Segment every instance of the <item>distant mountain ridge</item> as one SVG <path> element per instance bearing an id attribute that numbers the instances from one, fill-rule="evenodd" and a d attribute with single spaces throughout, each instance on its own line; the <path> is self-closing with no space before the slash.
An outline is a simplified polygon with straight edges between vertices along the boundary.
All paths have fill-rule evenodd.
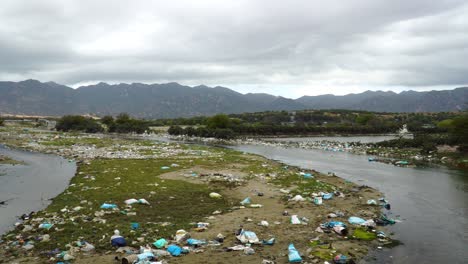
<path id="1" fill-rule="evenodd" d="M 213 88 L 202 85 L 193 87 L 185 86 L 175 83 L 158 84 L 126 83 L 112 85 L 105 83 L 99 83 L 94 85 L 82 86 L 76 89 L 52 82 L 40 82 L 36 80 L 27 80 L 18 82 L 0 82 L 0 114 L 14 114 L 60 116 L 67 114 L 77 114 L 114 115 L 125 112 L 137 117 L 146 118 L 162 118 L 185 117 L 204 115 L 212 115 L 218 113 L 237 113 L 275 110 L 336 109 L 365 110 L 383 112 L 427 112 L 456 111 L 466 108 L 468 103 L 468 86 L 451 90 L 422 92 L 408 91 L 400 93 L 376 91 L 367 91 L 363 93 L 338 96 L 332 95 L 306 96 L 296 99 L 292 99 L 261 93 L 242 94 L 227 88 L 218 86 Z"/>

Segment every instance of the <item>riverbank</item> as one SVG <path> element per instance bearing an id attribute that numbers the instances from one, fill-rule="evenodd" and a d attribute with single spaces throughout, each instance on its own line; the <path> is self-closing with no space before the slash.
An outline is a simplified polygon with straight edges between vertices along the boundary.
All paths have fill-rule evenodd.
<path id="1" fill-rule="evenodd" d="M 259 263 L 265 259 L 280 262 L 287 262 L 287 245 L 293 243 L 306 260 L 314 263 L 331 259 L 340 253 L 357 261 L 364 257 L 370 249 L 389 243 L 389 239 L 378 239 L 375 232 L 368 232 L 347 222 L 350 215 L 368 219 L 379 219 L 381 206 L 366 203 L 370 200 L 378 201 L 382 194 L 371 188 L 357 185 L 334 176 L 289 166 L 254 155 L 226 149 L 200 146 L 114 138 L 98 135 L 84 135 L 45 133 L 32 133 L 27 135 L 22 134 L 8 143 L 15 142 L 16 146 L 42 152 L 54 153 L 78 160 L 78 169 L 68 188 L 52 201 L 51 205 L 45 210 L 32 215 L 13 231 L 5 235 L 0 246 L 6 258 L 0 261 L 24 261 L 33 263 L 63 260 L 64 253 L 57 258 L 63 252 L 74 257 L 76 263 L 87 263 L 91 262 L 112 263 L 115 256 L 126 256 L 114 252 L 108 241 L 114 229 L 119 229 L 131 247 L 137 249 L 161 238 L 171 241 L 177 230 L 183 229 L 191 233 L 193 239 L 206 240 L 208 245 L 189 249 L 190 253 L 180 258 L 163 258 L 172 263 L 203 263 L 221 261 L 225 263 Z M 224 249 L 239 244 L 233 233 L 242 225 L 245 230 L 253 231 L 261 240 L 275 238 L 275 245 L 252 245 L 255 254 L 247 255 L 242 251 L 229 251 Z M 332 221 L 346 222 L 348 234 L 344 236 L 319 225 Z M 127 205 L 125 201 L 132 198 L 145 199 L 148 203 Z M 85 252 L 83 240 L 95 247 L 93 253 Z M 222 244 L 213 242 L 220 232 L 225 237 Z M 313 202 L 315 198 L 323 198 L 333 196 L 319 205 Z M 101 209 L 104 203 L 115 205 L 119 209 Z M 297 215 L 301 224 L 291 224 L 292 215 Z M 251 198 L 251 204 L 239 204 L 247 197 Z M 221 198 L 211 198 L 212 193 L 220 194 Z"/>
<path id="2" fill-rule="evenodd" d="M 437 150 L 425 153 L 419 148 L 401 148 L 377 146 L 372 142 L 348 141 L 342 138 L 342 141 L 333 140 L 329 137 L 324 137 L 325 139 L 318 138 L 311 140 L 296 138 L 292 140 L 281 138 L 247 138 L 231 140 L 221 140 L 213 138 L 205 138 L 181 136 L 171 136 L 163 136 L 175 141 L 192 142 L 214 145 L 235 145 L 244 144 L 288 148 L 313 149 L 331 152 L 346 152 L 359 155 L 368 155 L 370 162 L 378 162 L 395 165 L 401 167 L 416 167 L 439 166 L 446 166 L 450 168 L 468 170 L 468 156 L 455 151 L 454 147 L 444 146 L 438 146 Z M 357 138 L 352 137 L 353 141 Z"/>

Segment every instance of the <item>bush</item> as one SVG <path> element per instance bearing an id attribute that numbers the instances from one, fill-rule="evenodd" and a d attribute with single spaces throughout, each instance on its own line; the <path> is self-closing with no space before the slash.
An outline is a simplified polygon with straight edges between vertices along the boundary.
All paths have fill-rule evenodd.
<path id="1" fill-rule="evenodd" d="M 183 135 L 184 133 L 184 129 L 182 127 L 178 126 L 170 126 L 168 130 L 168 133 L 171 135 Z"/>
<path id="2" fill-rule="evenodd" d="M 88 133 L 94 133 L 101 132 L 103 131 L 103 127 L 94 120 L 94 119 L 81 116 L 67 115 L 68 116 L 64 116 L 58 120 L 56 127 L 57 131 L 82 131 Z"/>
<path id="3" fill-rule="evenodd" d="M 0 126 L 3 126 L 4 124 L 4 119 L 0 118 Z"/>
<path id="4" fill-rule="evenodd" d="M 136 133 L 140 134 L 145 132 L 145 131 L 149 130 L 149 122 L 142 120 L 135 119 L 131 118 L 128 114 L 124 113 L 122 113 L 117 116 L 116 120 L 111 122 L 110 118 L 106 118 L 106 122 L 109 122 L 110 124 L 109 128 L 109 132 L 124 133 Z"/>

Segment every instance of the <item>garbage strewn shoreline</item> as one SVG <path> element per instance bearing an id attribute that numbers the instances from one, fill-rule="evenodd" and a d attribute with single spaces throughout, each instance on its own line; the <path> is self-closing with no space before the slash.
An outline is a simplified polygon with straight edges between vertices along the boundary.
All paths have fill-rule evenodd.
<path id="1" fill-rule="evenodd" d="M 115 256 L 142 262 L 151 259 L 172 263 L 202 263 L 209 259 L 230 258 L 234 264 L 241 258 L 248 263 L 273 263 L 286 261 L 288 257 L 288 245 L 294 242 L 294 250 L 289 249 L 289 261 L 299 258 L 316 263 L 321 260 L 338 261 L 356 261 L 365 256 L 369 248 L 375 248 L 391 242 L 381 228 L 375 228 L 379 224 L 385 225 L 388 218 L 380 214 L 379 202 L 368 202 L 378 200 L 383 195 L 367 186 L 358 186 L 334 176 L 289 166 L 255 156 L 238 153 L 233 151 L 166 143 L 152 145 L 148 143 L 112 142 L 100 147 L 83 144 L 74 144 L 66 150 L 62 145 L 49 142 L 63 142 L 68 135 L 42 138 L 27 142 L 22 146 L 44 152 L 57 153 L 80 161 L 78 172 L 67 190 L 54 200 L 53 204 L 43 212 L 24 216 L 24 222 L 18 224 L 15 232 L 7 235 L 2 243 L 2 250 L 8 253 L 12 250 L 33 263 L 39 250 L 62 237 L 67 228 L 75 230 L 75 221 L 96 228 L 97 232 L 107 234 L 107 239 L 101 240 L 84 232 L 75 240 L 69 237 L 68 246 L 56 251 L 47 251 L 46 258 L 40 253 L 42 260 L 85 262 L 98 260 L 105 264 Z M 167 181 L 179 184 L 201 184 L 219 189 L 219 193 L 206 191 L 206 199 L 225 199 L 229 206 L 221 210 L 213 211 L 193 224 L 188 231 L 183 230 L 188 226 L 182 223 L 174 236 L 159 237 L 157 230 L 174 225 L 169 221 L 152 224 L 141 221 L 152 207 L 160 203 L 154 198 L 169 188 Z M 125 178 L 125 171 L 138 169 L 131 164 L 151 165 L 148 171 L 141 167 L 140 172 L 132 174 L 135 180 L 142 180 L 140 176 L 152 171 L 159 175 L 140 191 L 140 196 L 128 195 L 127 200 L 98 200 L 96 195 L 130 184 Z M 125 238 L 126 244 L 119 252 L 111 253 L 108 249 L 112 232 Z M 109 221 L 123 218 L 128 220 L 128 227 L 120 226 L 119 232 L 115 233 Z M 151 245 L 163 238 L 169 242 L 162 247 Z M 79 197 L 83 198 L 81 193 L 89 193 L 88 200 L 74 200 Z M 112 181 L 114 186 L 105 187 L 100 181 Z M 168 161 L 165 165 L 152 164 L 153 160 Z M 359 224 L 350 216 L 365 220 Z M 175 201 L 177 197 L 165 197 Z M 82 141 L 78 135 L 76 141 Z M 95 171 L 100 167 L 104 171 Z"/>
<path id="2" fill-rule="evenodd" d="M 457 166 L 452 163 L 449 157 L 438 155 L 435 153 L 421 154 L 419 150 L 415 149 L 403 149 L 383 147 L 375 147 L 372 143 L 350 142 L 343 142 L 332 140 L 300 141 L 274 140 L 277 138 L 246 138 L 230 140 L 221 140 L 213 138 L 205 138 L 182 136 L 175 136 L 166 135 L 163 136 L 175 141 L 190 142 L 215 145 L 254 145 L 269 146 L 287 148 L 313 149 L 331 152 L 346 152 L 358 155 L 364 155 L 369 156 L 369 161 L 384 163 L 402 167 L 408 167 L 434 165 L 438 165 Z"/>

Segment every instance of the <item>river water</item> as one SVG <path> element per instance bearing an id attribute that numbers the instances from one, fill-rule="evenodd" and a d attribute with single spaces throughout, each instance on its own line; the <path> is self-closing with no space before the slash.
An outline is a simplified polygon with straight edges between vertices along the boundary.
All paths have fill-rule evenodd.
<path id="1" fill-rule="evenodd" d="M 403 221 L 390 227 L 390 231 L 395 233 L 394 238 L 401 240 L 404 244 L 395 248 L 372 252 L 364 263 L 468 263 L 468 176 L 466 172 L 441 168 L 402 168 L 391 165 L 373 162 L 368 162 L 367 157 L 344 152 L 330 152 L 322 150 L 315 150 L 254 145 L 239 145 L 230 148 L 242 151 L 261 155 L 267 158 L 276 160 L 289 164 L 324 172 L 335 172 L 338 176 L 360 184 L 364 184 L 378 189 L 385 194 L 387 200 L 391 203 L 393 216 L 398 216 Z"/>
<path id="2" fill-rule="evenodd" d="M 0 205 L 0 234 L 12 229 L 14 224 L 22 214 L 40 210 L 46 207 L 50 203 L 50 199 L 56 196 L 66 189 L 70 180 L 74 175 L 76 170 L 76 166 L 74 162 L 70 162 L 62 157 L 19 150 L 13 150 L 0 145 L 0 155 L 4 155 L 19 161 L 23 161 L 26 165 L 6 165 L 0 164 L 0 201 L 6 201 L 6 205 Z"/>
<path id="3" fill-rule="evenodd" d="M 303 137 L 287 137 L 263 138 L 268 141 L 289 142 L 304 142 L 327 141 L 333 141 L 343 143 L 350 142 L 373 143 L 388 140 L 396 139 L 400 136 L 395 134 L 396 135 L 387 135 L 365 136 L 346 136 L 348 137 L 341 136 L 340 137 L 334 136 L 325 136 Z M 413 135 L 405 135 L 404 138 L 411 138 Z"/>

